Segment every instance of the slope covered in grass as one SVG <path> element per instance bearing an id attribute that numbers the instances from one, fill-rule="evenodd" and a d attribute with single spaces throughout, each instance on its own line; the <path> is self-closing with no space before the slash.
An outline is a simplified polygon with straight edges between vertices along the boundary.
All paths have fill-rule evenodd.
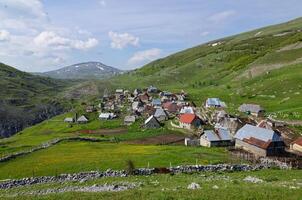
<path id="1" fill-rule="evenodd" d="M 122 87 L 126 88 L 145 87 L 151 85 L 155 85 L 162 89 L 172 90 L 178 92 L 182 89 L 186 90 L 190 94 L 192 99 L 199 105 L 208 97 L 219 96 L 229 104 L 232 111 L 242 103 L 261 103 L 267 111 L 271 113 L 286 111 L 284 117 L 288 116 L 292 118 L 301 119 L 301 106 L 298 102 L 302 97 L 301 87 L 302 83 L 301 75 L 302 61 L 302 46 L 298 45 L 302 40 L 302 18 L 300 18 L 289 22 L 278 25 L 271 26 L 241 34 L 225 38 L 188 49 L 161 59 L 152 62 L 141 68 L 112 79 L 108 81 L 108 85 L 113 88 Z M 286 109 L 297 110 L 298 114 L 294 114 Z"/>

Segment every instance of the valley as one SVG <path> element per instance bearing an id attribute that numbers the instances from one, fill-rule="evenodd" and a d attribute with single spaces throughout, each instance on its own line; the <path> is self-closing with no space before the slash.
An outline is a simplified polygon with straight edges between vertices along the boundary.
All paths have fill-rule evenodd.
<path id="1" fill-rule="evenodd" d="M 0 99 L 0 186 L 0 199 L 32 199 L 36 198 L 47 199 L 75 199 L 80 194 L 83 199 L 147 199 L 151 196 L 155 199 L 244 199 L 284 199 L 289 196 L 298 200 L 301 196 L 302 181 L 301 176 L 302 159 L 301 155 L 302 119 L 302 53 L 301 49 L 302 35 L 302 17 L 292 21 L 224 38 L 203 44 L 160 59 L 132 71 L 123 71 L 94 62 L 73 65 L 56 71 L 34 75 L 17 70 L 4 64 L 0 65 L 1 88 Z M 59 177 L 79 177 L 86 173 L 98 174 L 93 178 L 82 178 L 73 180 L 66 178 L 62 181 Z M 14 185 L 5 189 L 6 184 L 25 181 L 25 185 Z M 96 72 L 109 71 L 104 74 Z M 145 170 L 151 174 L 144 174 Z"/>

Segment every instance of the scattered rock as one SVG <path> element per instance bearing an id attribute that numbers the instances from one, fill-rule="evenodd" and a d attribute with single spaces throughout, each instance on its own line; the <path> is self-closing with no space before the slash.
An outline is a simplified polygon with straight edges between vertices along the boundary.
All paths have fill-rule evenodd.
<path id="1" fill-rule="evenodd" d="M 188 185 L 187 189 L 189 189 L 193 190 L 200 189 L 200 185 L 196 183 L 192 182 L 192 183 Z"/>
<path id="2" fill-rule="evenodd" d="M 218 189 L 220 188 L 216 185 L 215 185 L 211 188 L 214 189 Z"/>
<path id="3" fill-rule="evenodd" d="M 243 180 L 247 182 L 258 183 L 262 183 L 263 181 L 263 180 L 256 177 L 248 176 L 244 179 Z"/>

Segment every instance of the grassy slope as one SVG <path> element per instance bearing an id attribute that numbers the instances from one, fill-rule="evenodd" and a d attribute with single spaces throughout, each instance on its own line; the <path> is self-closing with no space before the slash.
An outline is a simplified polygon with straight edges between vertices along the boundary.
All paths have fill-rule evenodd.
<path id="1" fill-rule="evenodd" d="M 235 199 L 249 200 L 254 199 L 272 199 L 281 200 L 285 199 L 300 200 L 302 193 L 301 189 L 299 189 L 301 182 L 302 171 L 298 171 L 264 170 L 265 171 L 227 173 L 214 174 L 212 173 L 196 174 L 164 175 L 158 175 L 142 177 L 112 178 L 103 178 L 83 183 L 51 184 L 37 185 L 28 187 L 16 188 L 4 191 L 0 191 L 0 196 L 4 196 L 1 198 L 6 200 L 5 196 L 9 196 L 21 192 L 27 192 L 38 191 L 53 188 L 63 188 L 67 186 L 91 186 L 95 184 L 99 185 L 110 184 L 114 184 L 126 182 L 135 183 L 142 182 L 141 188 L 131 190 L 122 192 L 80 193 L 76 192 L 60 193 L 36 196 L 30 195 L 22 195 L 22 199 L 113 199 L 111 200 L 123 199 L 199 199 L 209 200 L 216 199 L 226 200 Z M 265 180 L 261 183 L 255 184 L 243 181 L 248 175 Z M 200 190 L 188 190 L 186 187 L 194 181 L 202 186 Z M 21 196 L 13 197 L 6 199 L 19 199 Z M 216 185 L 218 189 L 212 187 Z"/>
<path id="2" fill-rule="evenodd" d="M 172 146 L 134 145 L 107 143 L 70 142 L 66 142 L 57 145 L 46 150 L 39 151 L 23 157 L 18 158 L 6 163 L 0 163 L 0 179 L 29 177 L 33 175 L 37 176 L 48 175 L 54 175 L 57 173 L 71 173 L 101 169 L 99 170 L 114 169 L 125 169 L 127 160 L 132 160 L 136 167 L 147 167 L 149 162 L 150 167 L 165 167 L 170 165 L 191 164 L 195 164 L 197 162 L 201 164 L 228 162 L 228 154 L 226 150 L 222 149 L 213 149 L 196 147 L 192 148 L 181 146 Z"/>
<path id="3" fill-rule="evenodd" d="M 302 111 L 299 102 L 302 97 L 302 93 L 301 89 L 302 81 L 298 76 L 302 71 L 302 49 L 290 49 L 286 51 L 278 52 L 278 50 L 286 46 L 302 41 L 302 17 L 293 21 L 278 25 L 268 27 L 226 38 L 216 41 L 222 41 L 221 45 L 213 47 L 209 43 L 192 48 L 153 62 L 141 68 L 110 80 L 110 87 L 116 87 L 135 88 L 138 84 L 142 87 L 150 85 L 155 85 L 163 89 L 168 89 L 174 91 L 186 90 L 197 104 L 201 104 L 207 97 L 214 96 L 219 96 L 230 104 L 230 109 L 234 110 L 243 102 L 260 103 L 265 107 L 268 112 L 274 112 L 286 111 L 278 117 L 302 119 Z M 250 70 L 257 70 L 257 68 L 264 72 L 251 77 L 247 76 Z M 276 34 L 290 32 L 281 36 L 276 36 Z M 266 71 L 271 71 L 273 75 L 266 75 Z M 297 115 L 293 114 L 291 110 L 297 110 Z M 290 100 L 282 101 L 289 96 Z M 267 97 L 272 95 L 276 96 L 273 98 Z M 279 69 L 273 66 L 278 65 Z"/>
<path id="4" fill-rule="evenodd" d="M 58 93 L 62 91 L 69 86 L 67 82 L 53 79 L 36 76 L 20 71 L 6 65 L 0 63 L 0 86 L 2 89 L 0 95 L 0 116 L 1 120 L 0 127 L 0 135 L 8 136 L 14 132 L 22 130 L 25 127 L 40 122 L 49 116 L 53 116 L 59 113 L 62 113 L 66 105 L 66 103 Z"/>

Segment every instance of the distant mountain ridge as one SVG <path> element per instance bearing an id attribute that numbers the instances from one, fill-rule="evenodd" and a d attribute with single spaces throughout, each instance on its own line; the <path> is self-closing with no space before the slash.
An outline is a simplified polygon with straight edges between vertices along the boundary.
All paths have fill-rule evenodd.
<path id="1" fill-rule="evenodd" d="M 61 69 L 56 70 L 42 73 L 35 73 L 41 76 L 45 76 L 57 79 L 102 79 L 117 75 L 123 73 L 123 71 L 119 69 L 105 65 L 105 64 L 98 62 L 84 62 L 86 63 L 81 63 L 61 68 Z"/>

